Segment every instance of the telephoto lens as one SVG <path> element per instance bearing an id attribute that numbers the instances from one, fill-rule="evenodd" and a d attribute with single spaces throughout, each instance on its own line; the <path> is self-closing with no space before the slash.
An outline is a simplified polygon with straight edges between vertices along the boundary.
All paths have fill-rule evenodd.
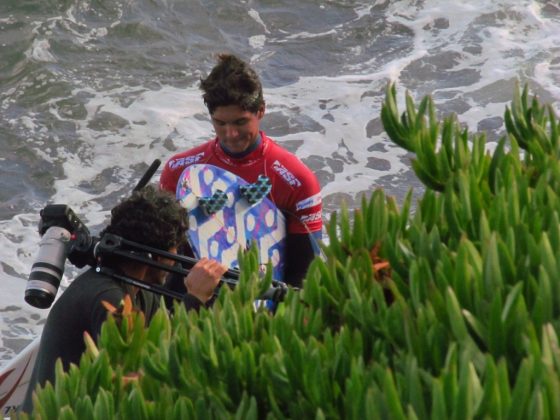
<path id="1" fill-rule="evenodd" d="M 37 257 L 32 267 L 25 293 L 25 301 L 32 306 L 43 309 L 50 307 L 56 296 L 64 270 L 64 267 L 67 255 L 67 245 L 71 238 L 71 234 L 68 230 L 58 226 L 52 226 L 45 232 L 39 244 L 39 249 Z"/>

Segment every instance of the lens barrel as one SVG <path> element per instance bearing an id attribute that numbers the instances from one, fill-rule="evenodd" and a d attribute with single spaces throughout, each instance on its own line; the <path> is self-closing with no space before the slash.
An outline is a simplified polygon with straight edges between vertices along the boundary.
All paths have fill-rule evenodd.
<path id="1" fill-rule="evenodd" d="M 38 254 L 34 264 L 33 264 L 25 292 L 25 301 L 32 306 L 43 309 L 50 307 L 56 296 L 64 270 L 64 267 L 67 255 L 67 245 L 71 238 L 71 234 L 68 230 L 58 226 L 51 226 L 45 233 L 40 241 Z"/>

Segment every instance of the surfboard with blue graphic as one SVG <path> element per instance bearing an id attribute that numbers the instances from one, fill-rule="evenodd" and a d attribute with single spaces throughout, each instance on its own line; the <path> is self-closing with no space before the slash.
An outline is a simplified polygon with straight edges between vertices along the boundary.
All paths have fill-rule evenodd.
<path id="1" fill-rule="evenodd" d="M 189 219 L 188 239 L 196 258 L 205 257 L 215 259 L 230 268 L 238 268 L 238 253 L 240 249 L 247 249 L 254 240 L 257 244 L 261 264 L 263 268 L 268 262 L 272 262 L 273 278 L 279 281 L 283 280 L 286 230 L 285 217 L 272 201 L 266 197 L 271 188 L 268 178 L 262 176 L 252 185 L 234 174 L 216 166 L 207 164 L 195 164 L 186 168 L 181 175 L 177 185 L 176 196 L 182 206 L 187 210 Z"/>

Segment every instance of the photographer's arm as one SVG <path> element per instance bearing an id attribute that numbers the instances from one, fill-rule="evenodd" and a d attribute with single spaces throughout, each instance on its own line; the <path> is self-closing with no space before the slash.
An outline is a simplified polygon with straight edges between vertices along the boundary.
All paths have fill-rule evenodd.
<path id="1" fill-rule="evenodd" d="M 187 290 L 187 293 L 184 298 L 183 301 L 188 309 L 193 309 L 197 310 L 209 301 L 213 295 L 214 291 L 227 269 L 228 268 L 217 261 L 205 258 L 203 258 L 197 262 L 184 279 L 184 284 Z"/>

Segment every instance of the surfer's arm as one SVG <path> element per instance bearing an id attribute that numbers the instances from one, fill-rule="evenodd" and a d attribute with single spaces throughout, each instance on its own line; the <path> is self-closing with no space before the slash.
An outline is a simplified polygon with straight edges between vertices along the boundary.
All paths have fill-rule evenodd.
<path id="1" fill-rule="evenodd" d="M 166 162 L 164 168 L 160 177 L 159 184 L 160 189 L 168 191 L 173 194 L 175 194 L 176 186 L 177 182 L 177 178 L 172 171 L 169 166 L 169 162 Z"/>
<path id="2" fill-rule="evenodd" d="M 321 238 L 321 231 L 308 234 L 289 233 L 286 238 L 286 255 L 284 277 L 284 282 L 291 286 L 301 288 L 303 284 L 303 279 L 307 272 L 309 265 L 317 253 L 318 247 L 318 242 Z"/>

